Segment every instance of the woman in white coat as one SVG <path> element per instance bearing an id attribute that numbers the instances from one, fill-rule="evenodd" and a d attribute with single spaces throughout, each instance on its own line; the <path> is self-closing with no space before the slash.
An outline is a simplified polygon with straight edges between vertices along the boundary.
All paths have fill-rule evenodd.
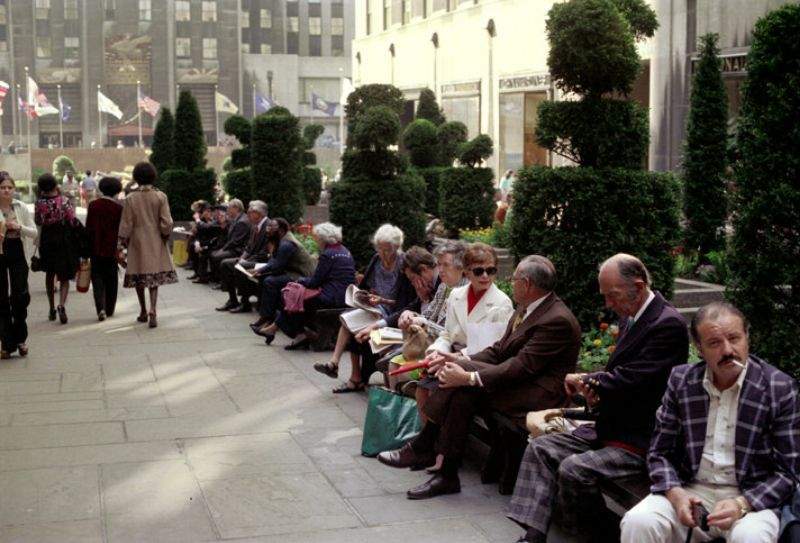
<path id="1" fill-rule="evenodd" d="M 445 329 L 428 349 L 429 354 L 434 351 L 447 352 L 461 351 L 466 348 L 469 338 L 468 329 L 473 325 L 497 324 L 497 341 L 502 335 L 502 330 L 507 324 L 513 313 L 513 304 L 509 297 L 498 288 L 494 283 L 497 272 L 497 256 L 494 248 L 486 244 L 477 242 L 470 245 L 465 252 L 463 259 L 465 273 L 469 283 L 453 290 L 447 300 L 447 308 Z"/>

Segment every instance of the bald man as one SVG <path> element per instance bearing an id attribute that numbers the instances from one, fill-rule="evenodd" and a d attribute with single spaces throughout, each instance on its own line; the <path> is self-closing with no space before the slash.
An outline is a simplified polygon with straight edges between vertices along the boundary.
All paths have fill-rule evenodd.
<path id="1" fill-rule="evenodd" d="M 508 516 L 528 531 L 518 542 L 545 543 L 553 508 L 558 505 L 563 527 L 577 531 L 590 522 L 593 541 L 613 541 L 619 524 L 607 512 L 597 485 L 600 480 L 645 473 L 645 458 L 654 427 L 655 413 L 660 404 L 672 368 L 687 362 L 689 339 L 686 321 L 658 292 L 651 290 L 650 275 L 643 263 L 634 256 L 620 253 L 601 263 L 598 276 L 599 286 L 607 307 L 620 317 L 620 332 L 616 348 L 604 370 L 590 374 L 568 374 L 564 380 L 567 394 L 581 394 L 598 413 L 597 424 L 582 426 L 573 433 L 553 434 L 537 438 L 527 448 L 519 473 Z"/>

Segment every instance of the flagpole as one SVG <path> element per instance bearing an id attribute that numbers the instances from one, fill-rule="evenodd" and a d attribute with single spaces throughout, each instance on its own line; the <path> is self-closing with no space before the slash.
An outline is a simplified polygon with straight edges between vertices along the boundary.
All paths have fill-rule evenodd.
<path id="1" fill-rule="evenodd" d="M 15 146 L 19 148 L 19 138 L 21 138 L 22 129 L 21 126 L 21 119 L 20 115 L 19 106 L 20 86 L 17 82 L 14 87 L 16 95 L 14 103 L 16 114 L 12 120 L 17 120 L 14 123 L 14 128 Z"/>
<path id="2" fill-rule="evenodd" d="M 339 128 L 340 150 L 340 155 L 344 153 L 344 105 L 342 102 L 342 98 L 344 91 L 344 76 L 340 74 L 340 81 L 339 118 Z M 342 70 L 340 67 L 340 73 Z"/>
<path id="3" fill-rule="evenodd" d="M 103 147 L 102 142 L 102 113 L 100 110 L 100 100 L 99 96 L 101 87 L 98 83 L 97 88 L 97 98 L 98 120 L 98 147 L 101 148 Z"/>
<path id="4" fill-rule="evenodd" d="M 141 117 L 142 110 L 140 106 L 140 96 L 141 98 L 140 82 L 141 81 L 137 80 L 137 100 L 138 122 L 138 129 L 139 147 L 144 148 L 143 144 L 142 127 L 142 115 Z"/>
<path id="5" fill-rule="evenodd" d="M 252 88 L 252 94 L 253 114 L 253 118 L 254 120 L 257 115 L 256 102 L 256 85 L 257 84 L 253 83 Z"/>
<path id="6" fill-rule="evenodd" d="M 215 128 L 216 146 L 218 147 L 220 146 L 219 139 L 219 110 L 217 106 L 218 85 L 214 84 L 215 94 L 215 98 L 214 102 L 215 106 Z"/>
<path id="7" fill-rule="evenodd" d="M 59 147 L 63 149 L 63 106 L 61 94 L 61 84 L 57 84 L 57 89 L 59 108 Z"/>
<path id="8" fill-rule="evenodd" d="M 29 111 L 26 111 L 27 125 L 27 145 L 29 156 L 31 152 L 31 137 L 30 128 L 31 120 Z M 26 94 L 28 99 L 30 98 L 30 86 L 29 69 L 27 65 L 24 68 L 26 79 Z M 28 103 L 27 105 L 27 109 L 30 110 L 32 104 Z M 29 102 L 31 100 L 26 100 Z"/>

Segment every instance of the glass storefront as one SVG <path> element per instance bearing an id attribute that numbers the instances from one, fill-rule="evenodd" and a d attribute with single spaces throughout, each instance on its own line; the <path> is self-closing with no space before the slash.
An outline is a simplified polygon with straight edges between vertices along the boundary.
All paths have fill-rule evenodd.
<path id="1" fill-rule="evenodd" d="M 444 97 L 441 102 L 442 109 L 445 116 L 448 121 L 459 121 L 465 124 L 468 129 L 468 138 L 473 138 L 480 134 L 480 94 L 474 96 Z"/>
<path id="2" fill-rule="evenodd" d="M 510 169 L 515 170 L 524 166 L 548 164 L 548 151 L 537 144 L 535 133 L 538 117 L 537 111 L 539 104 L 547 99 L 547 91 L 537 92 L 517 92 L 501 93 L 499 101 L 499 160 L 501 172 Z"/>

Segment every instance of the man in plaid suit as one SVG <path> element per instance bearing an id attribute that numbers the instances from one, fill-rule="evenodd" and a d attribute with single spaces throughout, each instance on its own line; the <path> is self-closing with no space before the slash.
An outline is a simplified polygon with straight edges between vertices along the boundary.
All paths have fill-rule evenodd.
<path id="1" fill-rule="evenodd" d="M 797 435 L 800 428 L 800 404 L 794 379 L 749 353 L 747 322 L 741 312 L 730 304 L 719 302 L 704 307 L 694 317 L 691 328 L 693 338 L 705 362 L 674 368 L 657 415 L 656 429 L 648 456 L 652 493 L 626 514 L 622 522 L 622 543 L 684 542 L 688 530 L 697 526 L 691 512 L 693 504 L 702 504 L 710 513 L 708 518 L 709 532 L 694 530 L 693 541 L 705 541 L 722 536 L 730 543 L 776 542 L 779 528 L 778 508 L 792 496 L 800 458 Z"/>
<path id="2" fill-rule="evenodd" d="M 633 256 L 621 253 L 611 257 L 599 267 L 598 282 L 607 306 L 620 317 L 620 335 L 605 370 L 589 374 L 568 374 L 564 381 L 568 394 L 581 393 L 589 405 L 597 407 L 598 417 L 595 425 L 584 425 L 572 433 L 552 434 L 535 438 L 526 449 L 507 516 L 528 530 L 519 542 L 544 543 L 555 505 L 561 517 L 559 524 L 572 532 L 591 527 L 592 540 L 606 543 L 618 538 L 619 522 L 606 509 L 598 484 L 602 480 L 646 473 L 645 458 L 654 426 L 655 415 L 672 368 L 687 361 L 689 338 L 685 320 L 659 293 L 650 289 L 650 276 L 644 264 Z"/>

